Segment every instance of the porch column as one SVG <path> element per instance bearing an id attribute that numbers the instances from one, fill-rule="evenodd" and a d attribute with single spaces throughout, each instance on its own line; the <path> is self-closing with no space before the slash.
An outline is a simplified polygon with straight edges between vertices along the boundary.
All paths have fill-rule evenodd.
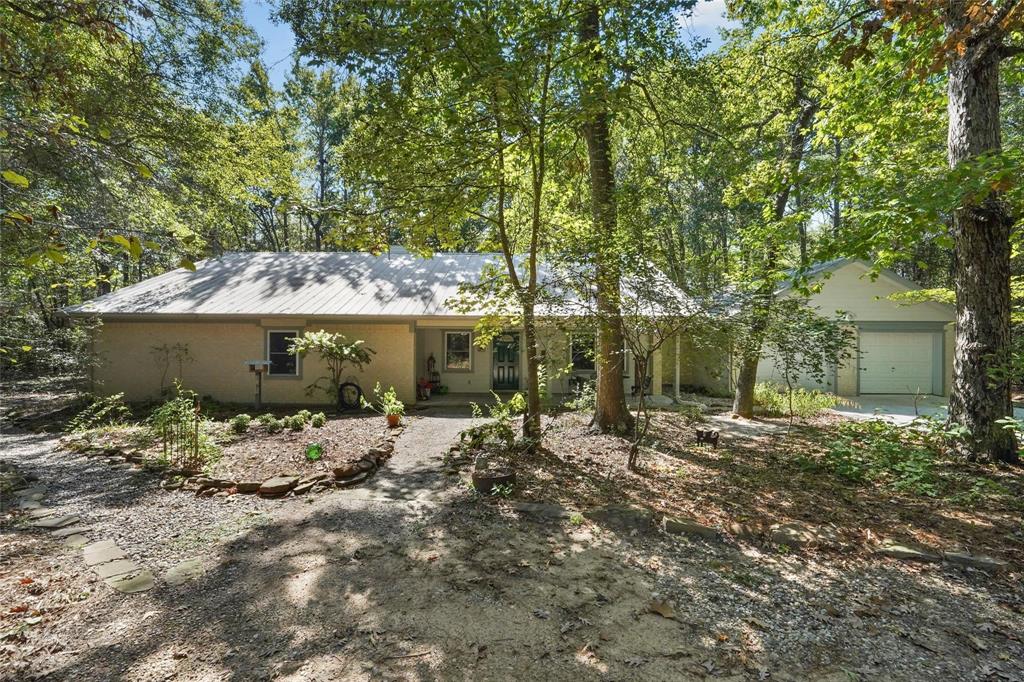
<path id="1" fill-rule="evenodd" d="M 651 373 L 652 381 L 651 392 L 653 396 L 658 396 L 662 395 L 662 352 L 660 348 L 653 353 Z"/>
<path id="2" fill-rule="evenodd" d="M 680 382 L 681 370 L 682 344 L 683 340 L 682 335 L 680 332 L 675 338 L 675 371 L 674 382 L 675 396 L 678 400 L 681 392 L 681 386 Z"/>

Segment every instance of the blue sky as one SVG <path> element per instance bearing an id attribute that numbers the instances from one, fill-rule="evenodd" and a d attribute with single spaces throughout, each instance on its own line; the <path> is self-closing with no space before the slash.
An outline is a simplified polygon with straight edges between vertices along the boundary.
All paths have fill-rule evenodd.
<path id="1" fill-rule="evenodd" d="M 266 0 L 243 0 L 244 11 L 248 21 L 262 37 L 264 42 L 263 58 L 268 68 L 272 82 L 277 86 L 281 85 L 291 64 L 291 54 L 294 48 L 294 37 L 288 25 L 277 25 L 271 21 L 270 16 L 272 9 L 271 3 Z M 681 18 L 681 24 L 686 32 L 696 38 L 711 38 L 711 49 L 719 44 L 717 29 L 727 24 L 723 16 L 725 8 L 725 0 L 698 0 L 691 17 Z"/>

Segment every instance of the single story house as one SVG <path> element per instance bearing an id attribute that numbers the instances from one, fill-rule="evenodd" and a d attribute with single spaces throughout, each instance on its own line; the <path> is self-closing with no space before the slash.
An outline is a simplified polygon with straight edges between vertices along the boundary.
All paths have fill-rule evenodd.
<path id="1" fill-rule="evenodd" d="M 461 285 L 477 283 L 484 269 L 504 266 L 499 255 L 480 253 L 439 253 L 427 259 L 394 248 L 390 254 L 339 252 L 289 253 L 233 252 L 197 263 L 195 271 L 177 269 L 64 310 L 73 318 L 100 318 L 92 340 L 97 363 L 92 372 L 95 392 L 123 393 L 129 401 L 157 398 L 177 378 L 196 392 L 225 402 L 252 403 L 257 383 L 249 363 L 266 363 L 261 396 L 266 404 L 331 403 L 326 393 L 307 393 L 307 386 L 328 373 L 326 364 L 314 356 L 298 357 L 288 353 L 289 339 L 307 331 L 341 332 L 350 340 L 361 339 L 376 355 L 361 371 L 351 369 L 351 378 L 369 393 L 377 382 L 394 388 L 406 404 L 417 401 L 417 385 L 423 381 L 443 385 L 451 396 L 468 396 L 521 389 L 525 356 L 520 329 L 510 328 L 482 346 L 474 328 L 485 312 L 452 305 Z M 910 384 L 941 395 L 949 384 L 951 311 L 935 303 L 901 307 L 884 297 L 914 286 L 888 272 L 874 281 L 862 276 L 869 268 L 858 261 L 836 262 L 818 275 L 832 274 L 813 301 L 825 312 L 843 308 L 856 327 L 862 356 L 858 365 L 836 367 L 831 385 L 846 395 L 875 392 L 904 393 Z M 686 336 L 668 341 L 652 358 L 650 394 L 672 396 L 693 385 L 724 394 L 732 386 L 732 364 L 726 349 L 695 349 Z M 575 378 L 594 376 L 594 333 L 569 331 L 547 324 L 538 337 L 546 366 L 566 369 L 548 382 L 554 395 L 571 393 Z M 627 395 L 636 391 L 632 361 L 624 361 L 623 380 Z M 763 379 L 772 380 L 772 369 L 765 367 Z"/>

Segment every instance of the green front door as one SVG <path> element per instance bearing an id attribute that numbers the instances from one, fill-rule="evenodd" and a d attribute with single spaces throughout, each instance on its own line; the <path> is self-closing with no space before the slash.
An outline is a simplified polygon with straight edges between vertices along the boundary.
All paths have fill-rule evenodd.
<path id="1" fill-rule="evenodd" d="M 492 357 L 492 387 L 494 391 L 513 390 L 519 390 L 519 333 L 505 333 L 495 338 L 492 343 L 493 352 Z"/>

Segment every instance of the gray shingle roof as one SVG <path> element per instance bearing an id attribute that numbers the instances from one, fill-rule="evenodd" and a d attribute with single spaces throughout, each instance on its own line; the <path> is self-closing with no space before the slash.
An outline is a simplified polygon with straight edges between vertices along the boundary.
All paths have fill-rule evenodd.
<path id="1" fill-rule="evenodd" d="M 485 266 L 505 267 L 500 255 L 491 253 L 439 253 L 428 259 L 402 252 L 378 256 L 361 252 L 236 252 L 198 262 L 195 271 L 177 269 L 64 310 L 70 315 L 231 315 L 404 316 L 441 316 L 469 314 L 450 309 L 446 302 L 458 293 L 460 283 L 477 283 Z"/>

